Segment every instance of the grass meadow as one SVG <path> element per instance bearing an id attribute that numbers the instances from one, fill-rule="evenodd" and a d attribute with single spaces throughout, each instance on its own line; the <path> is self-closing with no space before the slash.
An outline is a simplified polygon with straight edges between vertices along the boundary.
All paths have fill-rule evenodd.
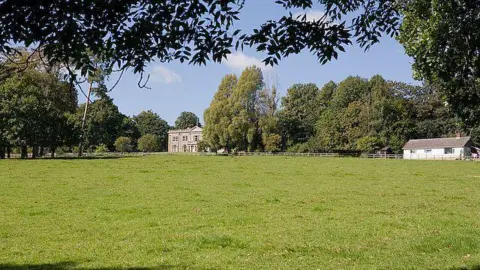
<path id="1" fill-rule="evenodd" d="M 480 269 L 480 162 L 383 160 L 338 158 L 179 156 L 149 156 L 114 159 L 81 160 L 0 160 L 0 269 L 16 270 L 21 269 Z"/>

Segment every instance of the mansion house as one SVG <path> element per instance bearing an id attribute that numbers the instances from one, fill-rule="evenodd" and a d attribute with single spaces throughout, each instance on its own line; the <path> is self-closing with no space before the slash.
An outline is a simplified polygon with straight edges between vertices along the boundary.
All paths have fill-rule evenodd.
<path id="1" fill-rule="evenodd" d="M 188 129 L 170 130 L 168 133 L 168 152 L 198 152 L 198 143 L 202 138 L 202 128 L 197 126 Z"/>

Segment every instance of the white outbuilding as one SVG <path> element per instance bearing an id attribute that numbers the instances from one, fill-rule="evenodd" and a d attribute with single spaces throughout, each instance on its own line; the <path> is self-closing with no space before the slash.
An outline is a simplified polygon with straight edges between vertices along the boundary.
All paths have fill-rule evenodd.
<path id="1" fill-rule="evenodd" d="M 448 160 L 463 159 L 471 156 L 471 148 L 473 145 L 470 137 L 464 137 L 459 136 L 452 138 L 445 138 L 423 139 L 417 139 L 408 141 L 403 148 L 403 159 L 429 159 Z"/>

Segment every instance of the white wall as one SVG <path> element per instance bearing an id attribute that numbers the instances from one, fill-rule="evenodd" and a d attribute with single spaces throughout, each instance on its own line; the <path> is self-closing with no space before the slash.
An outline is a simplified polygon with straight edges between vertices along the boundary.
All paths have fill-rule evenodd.
<path id="1" fill-rule="evenodd" d="M 460 159 L 466 156 L 470 156 L 470 150 L 469 146 L 464 148 L 453 148 L 454 152 L 453 154 L 445 154 L 444 149 L 445 148 L 432 148 L 430 154 L 425 151 L 427 149 L 416 149 L 415 153 L 412 152 L 414 151 L 408 150 L 404 150 L 404 154 L 403 157 L 405 159 L 433 159 L 444 160 L 453 159 L 451 160 Z"/>

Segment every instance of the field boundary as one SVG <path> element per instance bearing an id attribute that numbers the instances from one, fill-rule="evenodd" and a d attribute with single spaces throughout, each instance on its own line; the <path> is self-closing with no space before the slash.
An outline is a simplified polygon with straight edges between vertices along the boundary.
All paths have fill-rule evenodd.
<path id="1" fill-rule="evenodd" d="M 292 157 L 337 158 L 355 158 L 378 159 L 404 159 L 402 154 L 362 154 L 349 152 L 321 153 L 306 153 L 284 152 L 276 152 L 272 153 L 266 152 L 240 152 L 227 154 L 223 153 L 197 152 L 131 152 L 127 153 L 117 152 L 107 152 L 105 153 L 84 153 L 83 157 L 78 157 L 78 153 L 66 153 L 56 154 L 56 158 L 73 158 L 71 159 L 80 158 L 113 158 L 130 157 L 153 156 L 236 156 L 240 157 L 251 156 L 275 156 Z M 414 160 L 459 160 L 459 157 L 432 156 L 425 158 L 411 159 Z M 466 160 L 480 161 L 480 159 L 466 158 L 461 159 Z M 50 159 L 49 155 L 36 158 L 43 159 Z M 14 159 L 18 159 L 19 155 L 13 153 L 12 158 Z"/>

